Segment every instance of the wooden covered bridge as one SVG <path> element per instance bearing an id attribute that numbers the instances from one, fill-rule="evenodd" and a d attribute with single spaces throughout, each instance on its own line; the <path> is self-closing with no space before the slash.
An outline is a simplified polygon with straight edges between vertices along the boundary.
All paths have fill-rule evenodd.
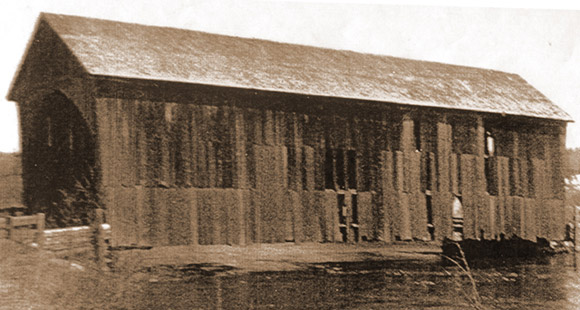
<path id="1" fill-rule="evenodd" d="M 98 205 L 105 207 L 114 245 L 241 244 L 269 242 L 333 242 L 375 240 L 439 240 L 452 235 L 452 207 L 455 201 L 462 205 L 463 233 L 466 238 L 496 238 L 501 234 L 526 238 L 563 239 L 565 233 L 563 166 L 566 124 L 572 118 L 519 76 L 498 71 L 204 33 L 53 14 L 42 14 L 8 97 L 19 104 L 25 201 L 28 208 L 46 213 L 53 226 L 86 221 L 91 208 Z"/>

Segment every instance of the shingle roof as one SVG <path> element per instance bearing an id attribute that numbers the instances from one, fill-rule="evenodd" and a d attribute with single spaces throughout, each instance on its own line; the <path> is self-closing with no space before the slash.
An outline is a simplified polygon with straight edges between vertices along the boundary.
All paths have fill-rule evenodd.
<path id="1" fill-rule="evenodd" d="M 351 51 L 338 50 L 221 35 L 171 28 L 149 26 L 95 19 L 42 13 L 41 18 L 45 20 L 71 50 L 89 74 L 95 75 L 170 81 L 276 91 L 293 93 L 389 102 L 407 105 L 429 106 L 564 120 L 571 120 L 571 117 L 518 75 L 492 70 L 360 53 Z"/>

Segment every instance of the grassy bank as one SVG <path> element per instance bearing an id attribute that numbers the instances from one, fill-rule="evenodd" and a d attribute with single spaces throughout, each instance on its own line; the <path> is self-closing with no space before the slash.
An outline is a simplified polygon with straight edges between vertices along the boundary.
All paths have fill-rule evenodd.
<path id="1" fill-rule="evenodd" d="M 63 259 L 50 252 L 42 251 L 6 240 L 0 240 L 0 293 L 0 309 L 121 309 L 125 309 L 123 295 L 132 290 L 132 281 L 121 273 L 106 273 L 98 272 L 92 262 L 81 257 L 70 259 Z"/>

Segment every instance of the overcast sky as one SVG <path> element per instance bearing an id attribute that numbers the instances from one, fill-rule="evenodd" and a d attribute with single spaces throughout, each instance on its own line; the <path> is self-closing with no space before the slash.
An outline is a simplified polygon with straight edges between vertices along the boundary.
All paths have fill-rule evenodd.
<path id="1" fill-rule="evenodd" d="M 0 14 L 0 33 L 4 43 L 1 50 L 0 65 L 0 153 L 19 150 L 18 126 L 15 105 L 4 100 L 40 11 L 85 16 L 146 24 L 169 26 L 246 37 L 251 37 L 416 59 L 495 69 L 518 74 L 570 114 L 576 120 L 580 122 L 580 5 L 560 1 L 429 1 L 439 6 L 401 6 L 396 3 L 424 4 L 428 1 L 368 1 L 363 4 L 350 1 L 287 2 L 277 1 L 150 1 L 120 0 L 78 1 L 66 0 L 56 1 L 11 1 L 4 5 Z M 568 125 L 567 147 L 580 147 L 580 123 Z M 472 5 L 491 6 L 495 8 L 477 8 Z M 471 7 L 458 7 L 469 2 Z"/>

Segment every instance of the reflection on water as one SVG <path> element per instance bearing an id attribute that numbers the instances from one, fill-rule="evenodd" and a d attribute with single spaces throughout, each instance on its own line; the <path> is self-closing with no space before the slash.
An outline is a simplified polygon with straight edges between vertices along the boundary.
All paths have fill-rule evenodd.
<path id="1" fill-rule="evenodd" d="M 135 309 L 465 309 L 470 307 L 465 294 L 471 294 L 469 281 L 457 268 L 419 262 L 394 262 L 393 261 L 316 265 L 305 271 L 261 273 L 234 275 L 222 274 L 211 276 L 188 272 L 182 269 L 178 272 L 157 271 L 158 282 L 141 281 L 135 284 L 138 288 L 130 298 Z M 580 309 L 580 280 L 573 257 L 561 255 L 541 262 L 520 262 L 507 267 L 495 267 L 483 264 L 475 267 L 473 273 L 485 306 L 490 309 Z"/>

